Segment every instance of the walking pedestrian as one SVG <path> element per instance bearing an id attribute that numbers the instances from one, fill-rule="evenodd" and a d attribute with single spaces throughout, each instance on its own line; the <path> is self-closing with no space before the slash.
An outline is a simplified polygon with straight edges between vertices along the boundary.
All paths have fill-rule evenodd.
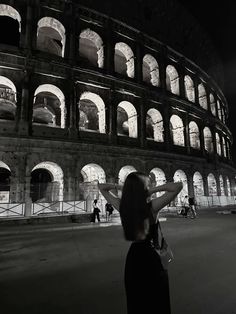
<path id="1" fill-rule="evenodd" d="M 97 217 L 98 222 L 100 222 L 100 215 L 99 213 L 101 212 L 97 205 L 97 201 L 98 202 L 96 198 L 93 203 L 93 213 L 94 217 L 93 222 L 95 223 Z"/>
<path id="2" fill-rule="evenodd" d="M 99 184 L 100 191 L 103 195 L 120 213 L 125 239 L 132 242 L 126 257 L 125 268 L 125 285 L 127 304 L 127 314 L 133 314 L 158 313 L 167 314 L 171 314 L 170 306 L 169 289 L 168 272 L 163 267 L 160 256 L 153 245 L 154 234 L 153 233 L 155 224 L 159 211 L 168 204 L 175 198 L 182 188 L 182 182 L 168 183 L 160 186 L 150 187 L 150 182 L 149 177 L 142 173 L 138 172 L 133 172 L 127 176 L 123 188 L 112 184 Z M 122 195 L 120 200 L 117 191 L 122 188 Z M 162 195 L 156 198 L 156 192 L 166 192 Z"/>

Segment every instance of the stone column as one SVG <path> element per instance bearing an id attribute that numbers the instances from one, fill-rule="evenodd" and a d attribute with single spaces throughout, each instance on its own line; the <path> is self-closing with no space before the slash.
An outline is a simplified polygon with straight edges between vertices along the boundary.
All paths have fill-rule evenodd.
<path id="1" fill-rule="evenodd" d="M 104 51 L 104 67 L 107 74 L 113 75 L 114 73 L 114 66 L 115 44 L 113 40 L 112 27 L 112 22 L 109 18 L 105 26 L 107 31 L 106 35 Z"/>
<path id="2" fill-rule="evenodd" d="M 168 105 L 165 103 L 167 102 L 163 100 L 164 113 L 163 115 L 164 133 L 164 140 L 166 148 L 166 151 L 169 152 L 173 144 L 170 131 L 170 109 Z"/>
<path id="3" fill-rule="evenodd" d="M 167 50 L 165 46 L 163 46 L 161 50 L 161 55 L 158 63 L 159 67 L 160 84 L 160 88 L 162 88 L 164 95 L 166 92 L 166 71 L 167 63 L 166 58 L 167 54 Z"/>
<path id="4" fill-rule="evenodd" d="M 179 96 L 183 98 L 184 99 L 186 99 L 185 88 L 185 84 L 184 80 L 185 76 L 185 59 L 183 58 L 182 57 L 179 63 L 178 68 L 175 69 L 177 70 L 179 77 Z"/>
<path id="5" fill-rule="evenodd" d="M 189 128 L 189 118 L 187 113 L 186 112 L 184 119 L 184 132 L 185 146 L 188 154 L 190 154 L 190 143 Z"/>
<path id="6" fill-rule="evenodd" d="M 143 42 L 142 35 L 139 35 L 139 36 L 136 43 L 136 50 L 134 58 L 135 62 L 135 78 L 137 82 L 138 83 L 142 83 L 143 79 L 143 72 L 142 68 L 143 66 L 143 57 L 142 48 Z"/>
<path id="7" fill-rule="evenodd" d="M 26 176 L 25 179 L 25 192 L 24 196 L 25 204 L 25 216 L 28 217 L 32 215 L 32 200 L 30 196 L 30 188 L 31 176 Z"/>
<path id="8" fill-rule="evenodd" d="M 75 60 L 76 50 L 75 45 L 76 47 L 75 40 L 75 24 L 76 18 L 74 13 L 75 11 L 75 9 L 72 2 L 69 2 L 65 4 L 65 14 L 64 19 L 65 23 L 66 35 L 65 49 L 64 58 L 68 60 L 70 64 L 74 64 Z"/>
<path id="9" fill-rule="evenodd" d="M 138 118 L 138 136 L 141 148 L 144 148 L 146 145 L 146 108 L 145 99 L 147 99 L 147 97 L 142 97 L 142 100 L 141 98 L 138 104 L 139 105 Z"/>
<path id="10" fill-rule="evenodd" d="M 114 95 L 114 91 L 110 90 L 109 96 L 108 103 L 109 129 L 109 140 L 110 144 L 115 144 L 117 141 L 117 106 L 116 101 Z"/>
<path id="11" fill-rule="evenodd" d="M 79 115 L 79 111 L 77 107 L 78 99 L 77 101 L 77 96 L 76 83 L 75 85 L 74 80 L 73 76 L 70 80 L 70 83 L 68 89 L 70 91 L 68 95 L 69 111 L 69 137 L 73 139 L 76 139 L 78 136 L 78 129 L 77 127 L 79 123 L 79 116 L 77 121 L 77 115 Z"/>

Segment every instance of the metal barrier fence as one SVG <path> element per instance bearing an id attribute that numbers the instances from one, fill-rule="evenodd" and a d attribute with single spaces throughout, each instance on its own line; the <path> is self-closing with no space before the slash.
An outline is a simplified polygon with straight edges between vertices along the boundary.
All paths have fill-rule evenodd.
<path id="1" fill-rule="evenodd" d="M 19 216 L 23 217 L 25 212 L 25 203 L 0 203 L 0 218 L 13 217 L 19 217 Z"/>

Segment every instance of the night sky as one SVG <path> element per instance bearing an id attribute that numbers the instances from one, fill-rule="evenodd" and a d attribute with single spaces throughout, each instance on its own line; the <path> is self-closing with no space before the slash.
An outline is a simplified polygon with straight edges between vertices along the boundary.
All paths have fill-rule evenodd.
<path id="1" fill-rule="evenodd" d="M 233 134 L 234 140 L 233 149 L 232 151 L 234 163 L 236 164 L 236 91 L 236 0 L 227 0 L 223 2 L 222 1 L 217 3 L 212 0 L 198 0 L 198 1 L 182 0 L 178 1 L 183 4 L 200 23 L 203 29 L 207 32 L 213 43 L 222 61 L 224 69 L 224 77 L 225 85 L 222 90 L 229 104 L 229 117 L 227 124 Z"/>

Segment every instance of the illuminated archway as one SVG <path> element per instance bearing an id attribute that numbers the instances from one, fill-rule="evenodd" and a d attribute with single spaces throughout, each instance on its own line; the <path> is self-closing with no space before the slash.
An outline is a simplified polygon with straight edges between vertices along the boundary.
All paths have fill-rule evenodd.
<path id="1" fill-rule="evenodd" d="M 189 75 L 185 75 L 184 79 L 185 91 L 185 95 L 188 100 L 192 102 L 195 102 L 195 97 L 194 84 L 192 79 Z"/>
<path id="2" fill-rule="evenodd" d="M 200 106 L 206 110 L 207 110 L 207 100 L 206 91 L 204 86 L 201 82 L 198 86 L 198 90 L 199 102 Z"/>
<path id="3" fill-rule="evenodd" d="M 153 168 L 150 172 L 149 176 L 151 181 L 151 185 L 153 186 L 157 186 L 162 185 L 166 183 L 166 179 L 165 174 L 163 170 L 159 168 Z M 157 192 L 156 195 L 158 197 L 165 193 L 163 192 Z"/>
<path id="4" fill-rule="evenodd" d="M 7 78 L 3 76 L 0 76 L 0 119 L 9 120 L 14 120 L 16 111 L 16 97 L 17 93 L 16 92 L 16 88 L 13 82 Z"/>
<path id="5" fill-rule="evenodd" d="M 198 172 L 195 172 L 193 176 L 193 183 L 194 193 L 195 197 L 202 196 L 204 195 L 204 187 L 202 175 Z"/>
<path id="6" fill-rule="evenodd" d="M 219 119 L 222 120 L 221 104 L 219 100 L 217 100 L 217 110 Z"/>
<path id="7" fill-rule="evenodd" d="M 210 94 L 209 99 L 210 97 L 210 108 L 213 115 L 216 116 L 216 104 L 215 99 L 213 95 L 214 94 Z"/>
<path id="8" fill-rule="evenodd" d="M 152 108 L 148 110 L 146 118 L 146 137 L 149 139 L 154 139 L 154 141 L 161 142 L 165 141 L 164 140 L 164 133 L 163 135 L 164 130 L 163 123 L 163 119 L 161 113 L 156 109 Z"/>
<path id="9" fill-rule="evenodd" d="M 217 196 L 217 186 L 215 176 L 211 173 L 210 173 L 207 178 L 208 186 L 208 190 L 209 196 Z"/>
<path id="10" fill-rule="evenodd" d="M 19 46 L 20 41 L 21 25 L 21 17 L 17 10 L 10 6 L 5 4 L 0 4 L 0 30 L 1 28 L 0 37 L 0 43 L 3 44 L 15 46 Z"/>
<path id="11" fill-rule="evenodd" d="M 105 117 L 105 105 L 101 97 L 98 95 L 94 93 L 89 92 L 85 92 L 81 95 L 79 104 L 80 116 L 79 127 L 81 130 L 92 131 L 97 131 L 101 133 L 105 133 L 106 132 Z"/>
<path id="12" fill-rule="evenodd" d="M 31 177 L 32 177 L 32 173 L 36 170 L 41 170 L 41 176 L 43 179 L 44 177 L 43 182 L 40 182 L 40 172 L 38 171 L 37 171 L 38 173 L 37 177 L 39 178 L 39 187 L 43 188 L 43 194 L 41 193 L 39 194 L 43 200 L 44 201 L 58 201 L 56 200 L 62 201 L 63 199 L 64 177 L 63 172 L 60 166 L 53 162 L 47 161 L 38 164 L 32 169 L 31 173 Z M 36 184 L 36 182 L 33 183 Z"/>
<path id="13" fill-rule="evenodd" d="M 204 144 L 205 150 L 209 153 L 213 153 L 213 147 L 212 134 L 209 128 L 207 127 L 205 127 L 203 131 L 204 139 Z"/>
<path id="14" fill-rule="evenodd" d="M 65 47 L 66 36 L 65 35 L 65 29 L 63 25 L 57 19 L 50 17 L 43 17 L 38 21 L 37 38 L 37 48 L 42 51 L 48 52 L 56 55 L 64 57 Z"/>
<path id="15" fill-rule="evenodd" d="M 39 85 L 34 94 L 33 117 L 33 122 L 41 123 L 49 125 L 49 126 L 65 128 L 66 111 L 65 104 L 65 99 L 64 95 L 61 90 L 57 87 L 53 85 L 49 84 Z"/>
<path id="16" fill-rule="evenodd" d="M 160 82 L 159 73 L 159 67 L 157 62 L 155 58 L 151 55 L 150 54 L 146 54 L 143 59 L 143 68 L 142 66 L 143 74 L 143 81 L 149 83 L 150 83 L 154 86 L 159 86 L 159 80 Z"/>
<path id="17" fill-rule="evenodd" d="M 226 144 L 224 136 L 222 137 L 223 149 L 223 155 L 226 159 L 227 155 L 227 151 Z"/>
<path id="18" fill-rule="evenodd" d="M 225 195 L 224 186 L 224 181 L 222 175 L 220 175 L 219 178 L 220 191 L 220 195 L 223 196 Z"/>
<path id="19" fill-rule="evenodd" d="M 218 155 L 222 155 L 221 143 L 219 134 L 216 132 L 215 137 L 216 135 L 216 143 L 217 153 Z"/>
<path id="20" fill-rule="evenodd" d="M 100 36 L 95 32 L 88 28 L 88 29 L 83 30 L 80 34 L 79 45 L 79 50 L 80 56 L 86 60 L 91 64 L 100 68 L 103 68 L 104 64 L 104 53 L 103 42 Z"/>
<path id="21" fill-rule="evenodd" d="M 179 76 L 177 71 L 174 66 L 170 65 L 168 65 L 166 69 L 166 86 L 167 90 L 173 93 L 174 94 L 179 95 Z"/>
<path id="22" fill-rule="evenodd" d="M 191 147 L 196 149 L 200 149 L 200 144 L 199 129 L 197 124 L 195 123 L 197 122 L 191 121 L 189 124 L 189 131 L 190 145 Z"/>
<path id="23" fill-rule="evenodd" d="M 0 203 L 8 203 L 10 200 L 10 185 L 11 171 L 8 165 L 5 163 L 1 161 L 0 162 L 0 199 Z"/>
<path id="24" fill-rule="evenodd" d="M 182 182 L 183 186 L 182 190 L 180 192 L 177 196 L 178 204 L 181 205 L 185 196 L 188 195 L 188 190 L 187 177 L 184 171 L 180 169 L 176 171 L 173 177 L 173 181 L 176 182 Z"/>
<path id="25" fill-rule="evenodd" d="M 105 183 L 106 181 L 106 177 L 105 172 L 102 167 L 94 163 L 92 163 L 85 165 L 81 170 L 81 172 L 83 179 L 84 182 L 90 182 L 97 181 L 100 183 Z"/>
<path id="26" fill-rule="evenodd" d="M 230 181 L 228 177 L 226 177 L 226 184 L 227 192 L 228 196 L 232 196 L 231 191 L 231 186 Z"/>
<path id="27" fill-rule="evenodd" d="M 120 102 L 117 108 L 117 129 L 118 135 L 126 135 L 126 133 L 129 137 L 136 138 L 137 138 L 137 112 L 135 108 L 130 102 L 126 101 L 121 101 L 123 102 Z"/>
<path id="28" fill-rule="evenodd" d="M 118 183 L 122 185 L 123 185 L 127 177 L 130 173 L 138 171 L 132 166 L 128 165 L 127 165 L 123 167 L 122 167 L 119 172 L 118 177 Z"/>
<path id="29" fill-rule="evenodd" d="M 132 50 L 127 44 L 123 42 L 118 42 L 120 43 L 116 43 L 115 47 L 114 64 L 115 68 L 115 72 L 125 75 L 126 75 L 131 78 L 134 78 L 134 55 Z"/>
<path id="30" fill-rule="evenodd" d="M 174 145 L 183 146 L 185 145 L 184 134 L 184 128 L 182 120 L 179 116 L 175 115 L 172 115 L 170 119 L 170 129 L 173 142 Z"/>

